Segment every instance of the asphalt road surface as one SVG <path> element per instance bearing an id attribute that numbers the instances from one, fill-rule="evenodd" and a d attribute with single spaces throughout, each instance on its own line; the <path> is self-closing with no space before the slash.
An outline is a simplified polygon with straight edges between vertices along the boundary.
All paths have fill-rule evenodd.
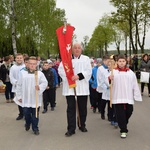
<path id="1" fill-rule="evenodd" d="M 67 131 L 66 112 L 66 102 L 65 97 L 62 96 L 61 92 L 62 88 L 57 88 L 57 103 L 55 111 L 51 111 L 50 108 L 46 114 L 42 114 L 42 107 L 40 113 L 40 120 L 39 125 L 40 135 L 34 135 L 31 129 L 29 131 L 25 131 L 24 126 L 24 119 L 17 121 L 16 120 L 18 113 L 18 109 L 16 103 L 6 103 L 5 101 L 4 94 L 0 94 L 0 150 L 150 150 L 150 97 L 147 96 L 147 88 L 145 91 L 143 98 L 143 102 L 135 102 L 134 111 L 129 123 L 128 127 L 129 131 L 128 135 L 126 139 L 121 139 L 120 136 L 119 129 L 115 129 L 107 120 L 101 120 L 100 115 L 98 112 L 94 114 L 90 108 L 90 104 L 88 100 L 88 108 L 87 123 L 86 121 L 88 132 L 83 134 L 77 127 L 76 134 L 70 137 L 65 137 L 65 132 Z"/>

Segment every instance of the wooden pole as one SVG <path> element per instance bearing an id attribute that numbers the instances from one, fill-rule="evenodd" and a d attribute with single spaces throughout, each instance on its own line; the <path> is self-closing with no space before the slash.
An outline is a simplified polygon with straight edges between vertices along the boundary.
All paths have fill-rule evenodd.
<path id="1" fill-rule="evenodd" d="M 35 92 L 36 96 L 36 118 L 38 118 L 38 90 L 36 88 L 36 94 Z M 35 71 L 35 84 L 37 87 L 38 83 L 38 71 Z"/>
<path id="2" fill-rule="evenodd" d="M 111 79 L 110 90 L 110 106 L 112 109 L 112 92 L 113 80 Z M 114 63 L 113 59 L 112 61 L 111 59 L 111 77 L 113 76 Z"/>
<path id="3" fill-rule="evenodd" d="M 80 115 L 79 110 L 77 99 L 76 90 L 75 86 L 74 88 L 75 98 L 76 102 L 76 106 L 77 114 L 78 126 L 81 127 Z"/>

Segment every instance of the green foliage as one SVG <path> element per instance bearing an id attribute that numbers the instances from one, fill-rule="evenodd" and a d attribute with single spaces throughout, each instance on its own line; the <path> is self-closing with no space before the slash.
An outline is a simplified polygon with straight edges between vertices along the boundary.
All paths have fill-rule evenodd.
<path id="1" fill-rule="evenodd" d="M 113 13 L 113 15 L 116 21 L 121 23 L 124 25 L 122 29 L 122 31 L 127 35 L 125 36 L 129 36 L 130 42 L 132 47 L 133 53 L 137 53 L 138 49 L 138 47 L 140 47 L 142 54 L 144 51 L 145 39 L 147 30 L 149 26 L 150 22 L 150 1 L 148 0 L 110 0 L 111 4 L 112 4 L 117 8 L 117 12 Z M 129 47 L 130 51 L 130 55 L 131 53 L 131 47 Z M 125 26 L 128 27 L 125 29 Z"/>
<path id="2" fill-rule="evenodd" d="M 26 0 L 16 0 L 18 1 L 14 1 L 15 11 L 15 20 L 16 34 L 17 46 L 18 52 L 27 53 L 30 55 L 40 55 L 48 58 L 48 54 L 53 54 L 58 53 L 58 47 L 56 35 L 56 30 L 59 26 L 63 25 L 63 20 L 65 16 L 65 11 L 60 9 L 56 8 L 56 4 L 55 0 L 34 0 L 30 1 Z M 12 24 L 11 9 L 10 0 L 1 0 L 0 4 L 0 26 L 2 30 L 0 32 L 0 43 L 6 42 L 4 35 L 9 38 L 11 35 L 11 22 Z M 3 45 L 0 45 L 0 48 L 3 49 L 3 55 L 5 55 L 8 53 L 4 49 Z M 12 41 L 8 41 L 10 42 L 5 44 L 6 45 L 12 45 Z M 10 52 L 12 52 L 12 46 L 8 46 L 11 47 Z"/>
<path id="3" fill-rule="evenodd" d="M 89 53 L 94 56 L 96 56 L 96 55 L 100 57 L 104 54 L 108 54 L 108 50 L 107 49 L 109 44 L 114 41 L 114 39 L 113 35 L 115 32 L 109 20 L 109 16 L 108 15 L 104 15 L 100 20 L 97 27 L 95 29 L 92 35 L 92 38 L 90 40 L 86 49 L 86 50 L 90 52 L 86 52 Z M 105 53 L 104 51 L 105 49 Z"/>

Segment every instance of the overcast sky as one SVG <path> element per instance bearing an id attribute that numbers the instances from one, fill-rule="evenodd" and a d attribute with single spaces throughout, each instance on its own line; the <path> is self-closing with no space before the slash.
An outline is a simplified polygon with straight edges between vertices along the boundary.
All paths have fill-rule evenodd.
<path id="1" fill-rule="evenodd" d="M 88 36 L 91 38 L 91 36 L 95 28 L 98 24 L 98 23 L 101 18 L 105 13 L 109 14 L 113 11 L 115 11 L 115 9 L 109 2 L 109 0 L 56 0 L 56 7 L 58 8 L 65 9 L 67 21 L 69 23 L 76 28 L 74 33 L 77 35 L 77 39 L 79 42 L 83 41 L 83 37 L 87 35 Z M 145 48 L 150 48 L 150 32 L 148 32 Z M 110 47 L 111 49 L 115 49 L 115 46 L 111 45 Z"/>

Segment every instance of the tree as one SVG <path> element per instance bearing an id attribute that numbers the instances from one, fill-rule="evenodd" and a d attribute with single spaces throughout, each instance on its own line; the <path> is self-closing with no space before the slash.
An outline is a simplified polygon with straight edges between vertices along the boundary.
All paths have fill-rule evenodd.
<path id="1" fill-rule="evenodd" d="M 130 45 L 129 43 L 130 49 L 130 55 L 131 53 L 131 49 L 132 47 L 133 53 L 138 53 L 138 46 L 140 47 L 142 54 L 144 51 L 145 39 L 148 26 L 149 28 L 150 18 L 150 4 L 149 0 L 114 0 L 110 0 L 111 3 L 117 8 L 117 12 L 115 13 L 117 17 L 119 22 L 128 22 L 129 28 L 129 35 Z"/>
<path id="2" fill-rule="evenodd" d="M 102 55 L 107 54 L 108 54 L 108 45 L 112 42 L 114 41 L 114 36 L 113 38 L 114 33 L 114 29 L 112 27 L 111 23 L 109 21 L 109 16 L 105 14 L 100 20 L 92 35 L 92 39 L 91 37 L 89 44 L 88 42 L 88 49 L 94 50 L 96 54 L 97 52 L 99 53 L 99 57 L 102 57 Z M 104 48 L 105 52 L 103 50 Z"/>
<path id="3" fill-rule="evenodd" d="M 21 1 L 11 0 L 11 4 L 9 0 L 2 0 L 0 3 L 1 3 L 0 8 L 0 16 L 3 16 L 1 20 L 2 26 L 3 24 L 3 29 L 0 33 L 6 35 L 11 34 L 11 32 L 6 32 L 12 25 L 12 36 L 13 42 L 10 43 L 13 45 L 14 53 L 15 54 L 18 52 L 26 53 L 34 47 L 34 51 L 32 50 L 33 54 L 39 54 L 47 58 L 48 54 L 47 52 L 52 53 L 57 53 L 58 51 L 58 47 L 56 34 L 55 32 L 57 28 L 63 24 L 63 20 L 65 16 L 65 11 L 58 8 L 56 8 L 56 4 L 55 0 L 34 0 L 30 1 L 26 0 Z M 16 42 L 16 48 L 15 45 L 15 40 Z M 3 37 L 2 40 L 3 42 Z M 26 45 L 29 44 L 28 46 Z"/>

